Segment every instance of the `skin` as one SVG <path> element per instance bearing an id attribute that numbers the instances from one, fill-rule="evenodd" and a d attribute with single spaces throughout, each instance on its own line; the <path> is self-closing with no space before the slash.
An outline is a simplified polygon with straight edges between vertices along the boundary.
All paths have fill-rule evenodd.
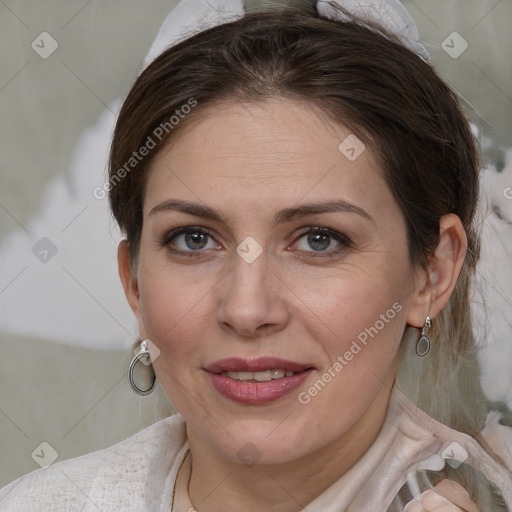
<path id="1" fill-rule="evenodd" d="M 138 321 L 140 338 L 149 338 L 161 351 L 153 364 L 160 385 L 175 408 L 185 417 L 193 465 L 189 490 L 192 503 L 198 511 L 249 510 L 298 511 L 358 462 L 377 436 L 385 416 L 396 368 L 397 352 L 406 323 L 421 328 L 428 314 L 434 319 L 448 301 L 460 271 L 467 246 L 463 226 L 454 214 L 440 220 L 440 243 L 427 269 L 414 267 L 409 260 L 404 217 L 381 174 L 378 160 L 368 147 L 355 161 L 349 161 L 337 148 L 351 132 L 344 125 L 330 124 L 313 108 L 277 97 L 263 105 L 224 104 L 212 108 L 178 132 L 151 164 L 144 201 L 142 235 L 137 267 L 131 269 L 127 243 L 119 246 L 119 270 L 128 300 Z M 249 405 L 232 402 L 215 391 L 204 367 L 226 357 L 253 359 L 266 354 L 308 364 L 316 369 L 300 389 L 266 405 Z M 298 402 L 298 392 L 306 390 L 345 352 L 364 329 L 371 326 L 397 302 L 402 308 L 307 406 Z M 370 218 L 352 211 L 307 214 L 273 225 L 274 215 L 281 209 L 341 199 L 364 210 Z M 222 222 L 173 210 L 151 211 L 171 199 L 194 202 L 220 211 Z M 326 236 L 320 248 L 307 242 L 309 228 L 329 228 L 351 240 L 347 245 Z M 209 229 L 211 236 L 191 248 L 183 234 L 170 240 L 169 233 L 181 227 Z M 262 247 L 262 253 L 249 265 L 235 250 L 249 235 Z M 249 442 L 256 447 L 258 464 L 247 468 L 237 453 Z"/>
<path id="2" fill-rule="evenodd" d="M 432 511 L 447 512 L 459 510 L 464 510 L 470 512 L 478 512 L 477 508 L 470 498 L 466 490 L 458 483 L 446 480 L 444 480 L 436 486 L 436 491 L 426 491 L 423 495 L 421 501 L 424 511 Z"/>

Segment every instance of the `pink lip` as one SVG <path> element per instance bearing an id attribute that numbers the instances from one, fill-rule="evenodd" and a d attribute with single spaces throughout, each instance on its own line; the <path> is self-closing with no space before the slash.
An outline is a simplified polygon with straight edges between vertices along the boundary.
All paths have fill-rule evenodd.
<path id="1" fill-rule="evenodd" d="M 290 393 L 302 384 L 314 370 L 311 365 L 303 364 L 272 357 L 263 357 L 252 361 L 235 358 L 223 359 L 206 368 L 213 385 L 220 394 L 229 399 L 240 403 L 254 405 L 272 402 Z M 269 369 L 275 369 L 290 370 L 297 373 L 292 376 L 265 382 L 245 381 L 234 380 L 222 375 L 221 372 L 234 371 L 246 371 L 250 372 L 263 371 Z"/>
<path id="2" fill-rule="evenodd" d="M 229 371 L 237 372 L 242 371 L 252 372 L 263 371 L 270 369 L 279 369 L 288 370 L 296 372 L 301 372 L 314 366 L 310 364 L 303 364 L 274 357 L 267 356 L 252 360 L 247 360 L 239 358 L 229 358 L 220 360 L 205 368 L 209 373 L 219 373 Z"/>

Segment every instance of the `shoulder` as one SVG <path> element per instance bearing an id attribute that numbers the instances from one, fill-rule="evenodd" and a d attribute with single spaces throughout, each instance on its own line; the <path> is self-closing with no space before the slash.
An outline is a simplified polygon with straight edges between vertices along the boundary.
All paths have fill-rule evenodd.
<path id="1" fill-rule="evenodd" d="M 0 490 L 0 511 L 5 512 L 45 511 L 98 510 L 148 510 L 150 501 L 157 499 L 161 494 L 165 480 L 177 455 L 186 442 L 185 423 L 181 415 L 177 414 L 163 419 L 130 437 L 110 447 L 54 464 L 47 468 L 36 470 L 17 479 Z"/>

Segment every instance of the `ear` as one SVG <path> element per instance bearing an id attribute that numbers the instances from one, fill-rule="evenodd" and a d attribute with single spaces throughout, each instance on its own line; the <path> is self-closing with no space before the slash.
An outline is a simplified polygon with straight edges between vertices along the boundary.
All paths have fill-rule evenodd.
<path id="1" fill-rule="evenodd" d="M 132 268 L 129 247 L 129 245 L 126 240 L 122 240 L 118 247 L 118 265 L 119 275 L 124 289 L 125 295 L 131 308 L 140 324 L 140 308 L 138 284 Z"/>
<path id="2" fill-rule="evenodd" d="M 415 277 L 416 288 L 408 311 L 407 324 L 422 328 L 428 315 L 433 319 L 438 315 L 449 301 L 461 271 L 467 251 L 467 237 L 459 217 L 454 214 L 449 214 L 442 217 L 440 221 L 440 233 L 438 246 L 430 257 L 427 269 L 421 268 L 416 272 Z"/>

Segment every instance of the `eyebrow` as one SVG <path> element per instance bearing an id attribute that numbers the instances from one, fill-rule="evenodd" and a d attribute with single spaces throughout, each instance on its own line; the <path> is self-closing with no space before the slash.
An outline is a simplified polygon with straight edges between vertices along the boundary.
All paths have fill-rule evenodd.
<path id="1" fill-rule="evenodd" d="M 289 222 L 298 217 L 302 217 L 315 214 L 339 212 L 349 213 L 353 213 L 373 222 L 375 221 L 364 209 L 358 206 L 340 199 L 319 203 L 311 203 L 284 209 L 276 213 L 272 222 L 273 226 L 282 223 Z M 149 214 L 150 216 L 163 211 L 176 211 L 229 224 L 224 217 L 219 211 L 205 205 L 188 201 L 169 199 L 159 204 L 152 209 Z"/>

